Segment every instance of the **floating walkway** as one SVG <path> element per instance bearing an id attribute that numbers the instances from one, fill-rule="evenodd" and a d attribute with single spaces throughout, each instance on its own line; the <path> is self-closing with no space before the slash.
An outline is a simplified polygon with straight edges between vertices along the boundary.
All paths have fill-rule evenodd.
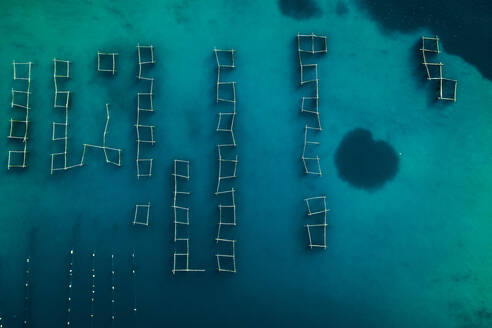
<path id="1" fill-rule="evenodd" d="M 426 76 L 428 80 L 439 80 L 439 95 L 436 99 L 456 102 L 457 80 L 449 79 L 443 77 L 443 64 L 440 62 L 436 62 L 431 59 L 441 52 L 440 49 L 438 36 L 431 37 L 423 36 L 421 37 L 422 45 L 420 49 L 422 56 L 423 62 L 426 72 Z"/>
<path id="2" fill-rule="evenodd" d="M 29 130 L 30 101 L 31 90 L 30 86 L 31 82 L 31 72 L 32 62 L 17 62 L 13 61 L 13 81 L 21 81 L 25 84 L 22 89 L 16 89 L 12 88 L 11 95 L 11 108 L 23 111 L 24 115 L 22 119 L 10 118 L 10 129 L 8 138 L 14 141 L 22 142 L 21 150 L 8 150 L 8 169 L 15 168 L 23 168 L 27 167 L 27 146 Z"/>
<path id="3" fill-rule="evenodd" d="M 87 144 L 83 144 L 83 150 L 80 165 L 82 167 L 85 163 L 85 156 L 87 149 L 91 148 L 104 150 L 103 151 L 106 163 L 117 166 L 121 166 L 121 152 L 122 152 L 121 148 L 115 148 L 106 146 L 106 139 L 108 132 L 108 127 L 110 119 L 109 104 L 106 104 L 106 121 L 102 141 L 102 145 Z M 110 154 L 108 157 L 108 152 Z"/>
<path id="4" fill-rule="evenodd" d="M 319 196 L 315 197 L 307 198 L 305 200 L 307 208 L 307 215 L 310 217 L 317 217 L 321 219 L 319 223 L 305 225 L 307 229 L 308 236 L 309 242 L 308 246 L 312 249 L 313 248 L 321 248 L 326 249 L 326 241 L 327 219 L 327 214 L 330 210 L 326 207 L 326 196 Z"/>
<path id="5" fill-rule="evenodd" d="M 110 117 L 109 108 L 109 104 L 106 104 L 106 122 L 104 130 L 103 135 L 102 145 L 87 144 L 83 144 L 83 151 L 81 160 L 81 164 L 84 165 L 85 154 L 88 148 L 100 149 L 104 151 L 103 152 L 105 157 L 106 163 L 111 164 L 117 166 L 121 166 L 121 148 L 115 148 L 106 146 L 106 139 Z M 119 54 L 116 52 L 104 52 L 98 51 L 97 58 L 97 72 L 110 72 L 114 76 L 116 72 L 116 58 Z M 107 153 L 111 153 L 110 157 Z"/>
<path id="6" fill-rule="evenodd" d="M 218 214 L 219 214 L 217 236 L 216 235 L 217 251 L 216 256 L 218 272 L 236 272 L 236 241 L 232 236 L 233 232 L 232 228 L 236 226 L 236 213 L 235 190 L 233 184 L 237 175 L 238 156 L 236 152 L 236 141 L 234 131 L 234 125 L 237 112 L 236 109 L 237 102 L 236 95 L 236 81 L 231 81 L 225 80 L 221 74 L 225 71 L 233 71 L 235 68 L 235 49 L 214 49 L 217 67 L 216 96 L 216 103 L 221 106 L 221 110 L 218 114 L 218 120 L 216 131 L 226 136 L 227 141 L 217 144 L 218 160 L 218 179 L 215 195 L 219 197 Z"/>
<path id="7" fill-rule="evenodd" d="M 116 58 L 119 54 L 116 52 L 102 52 L 98 51 L 97 58 L 97 71 L 100 72 L 110 72 L 113 76 L 117 72 L 116 67 Z M 108 66 L 107 60 L 109 59 L 110 63 Z"/>
<path id="8" fill-rule="evenodd" d="M 152 176 L 152 167 L 153 159 L 142 154 L 141 146 L 145 144 L 155 145 L 154 130 L 155 126 L 142 123 L 142 117 L 145 112 L 154 112 L 153 101 L 153 90 L 154 78 L 145 76 L 143 75 L 144 67 L 155 64 L 154 53 L 154 47 L 151 45 L 143 46 L 139 44 L 137 46 L 139 72 L 137 78 L 142 81 L 146 82 L 147 86 L 144 92 L 137 93 L 137 116 L 135 125 L 137 138 L 137 153 L 136 158 L 137 178 L 144 177 L 148 177 Z"/>
<path id="9" fill-rule="evenodd" d="M 172 273 L 181 272 L 204 272 L 204 269 L 194 269 L 190 268 L 189 260 L 190 256 L 190 250 L 189 243 L 190 239 L 186 231 L 190 224 L 190 208 L 180 204 L 180 201 L 184 201 L 182 197 L 190 196 L 190 192 L 181 190 L 179 180 L 184 184 L 190 180 L 190 164 L 188 160 L 184 160 L 174 159 L 174 169 L 173 173 L 174 181 L 173 202 L 172 209 L 173 207 L 174 218 L 173 222 L 174 226 L 174 240 L 175 248 L 173 256 L 173 266 Z"/>
<path id="10" fill-rule="evenodd" d="M 313 34 L 297 34 L 297 50 L 299 62 L 300 74 L 300 86 L 311 86 L 312 91 L 310 95 L 302 97 L 301 106 L 301 112 L 309 114 L 313 116 L 315 123 L 314 125 L 306 124 L 303 149 L 301 159 L 303 163 L 305 173 L 312 175 L 322 175 L 319 156 L 312 148 L 320 143 L 314 140 L 315 132 L 322 132 L 319 110 L 319 87 L 318 64 L 309 62 L 305 57 L 327 53 L 327 40 L 326 36 L 320 36 Z"/>

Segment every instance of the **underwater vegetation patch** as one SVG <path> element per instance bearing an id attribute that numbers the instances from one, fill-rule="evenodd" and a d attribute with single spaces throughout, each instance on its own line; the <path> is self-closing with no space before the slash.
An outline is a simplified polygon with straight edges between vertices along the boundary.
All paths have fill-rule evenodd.
<path id="1" fill-rule="evenodd" d="M 278 2 L 280 10 L 283 15 L 299 20 L 309 19 L 310 18 L 321 16 L 322 13 L 316 1 L 312 0 L 279 0 Z"/>
<path id="2" fill-rule="evenodd" d="M 374 140 L 370 131 L 360 128 L 356 128 L 345 135 L 337 149 L 335 155 L 335 162 L 338 172 L 340 178 L 355 187 L 368 190 L 376 189 L 383 186 L 386 182 L 394 178 L 398 170 L 399 162 L 399 157 L 391 145 L 386 142 L 379 140 Z"/>

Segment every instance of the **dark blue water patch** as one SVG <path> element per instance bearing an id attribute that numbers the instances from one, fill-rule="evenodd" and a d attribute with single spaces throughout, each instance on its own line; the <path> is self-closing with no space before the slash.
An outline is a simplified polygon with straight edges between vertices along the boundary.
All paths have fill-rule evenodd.
<path id="1" fill-rule="evenodd" d="M 384 29 L 408 32 L 424 27 L 429 29 L 439 36 L 446 51 L 459 56 L 475 66 L 487 79 L 492 80 L 492 66 L 489 62 L 489 55 L 492 51 L 492 35 L 489 31 L 492 23 L 492 0 L 474 0 L 470 1 L 450 0 L 396 0 L 392 1 L 382 0 L 357 0 L 357 4 L 369 12 L 371 16 L 379 22 Z"/>
<path id="2" fill-rule="evenodd" d="M 318 17 L 322 15 L 322 12 L 316 1 L 312 0 L 278 0 L 279 8 L 283 15 L 299 20 L 309 19 L 314 17 Z"/>
<path id="3" fill-rule="evenodd" d="M 189 0 L 184 0 L 186 1 L 181 1 L 176 3 L 171 6 L 171 9 L 174 14 L 175 21 L 179 24 L 184 24 L 189 23 L 191 18 L 190 17 L 187 11 L 188 10 L 190 5 Z"/>
<path id="4" fill-rule="evenodd" d="M 348 9 L 347 5 L 342 1 L 338 1 L 336 6 L 335 11 L 338 16 L 343 16 L 347 14 L 349 10 Z"/>
<path id="5" fill-rule="evenodd" d="M 384 141 L 374 140 L 370 131 L 361 128 L 357 128 L 347 133 L 342 140 L 337 149 L 335 155 L 335 162 L 338 172 L 340 178 L 355 187 L 362 189 L 373 190 L 383 186 L 388 181 L 395 177 L 398 170 L 399 162 L 399 158 L 393 147 Z"/>

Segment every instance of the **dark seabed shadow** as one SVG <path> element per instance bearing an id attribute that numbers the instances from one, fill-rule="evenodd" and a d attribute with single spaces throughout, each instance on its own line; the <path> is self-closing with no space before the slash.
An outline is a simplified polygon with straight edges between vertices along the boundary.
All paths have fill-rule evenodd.
<path id="1" fill-rule="evenodd" d="M 380 188 L 388 181 L 394 178 L 398 170 L 399 164 L 399 157 L 391 145 L 383 141 L 373 139 L 371 132 L 364 129 L 358 128 L 351 131 L 345 135 L 338 147 L 335 154 L 335 163 L 340 178 L 356 188 L 368 190 L 374 190 Z"/>
<path id="2" fill-rule="evenodd" d="M 349 11 L 348 6 L 342 1 L 338 1 L 336 5 L 335 11 L 338 16 L 345 16 Z"/>
<path id="3" fill-rule="evenodd" d="M 322 15 L 322 11 L 315 0 L 278 0 L 279 9 L 283 15 L 299 20 L 309 19 L 314 17 L 318 17 Z"/>
<path id="4" fill-rule="evenodd" d="M 446 51 L 459 56 L 476 67 L 487 79 L 492 80 L 492 67 L 489 63 L 489 55 L 492 51 L 492 35 L 489 31 L 492 24 L 492 0 L 475 0 L 471 2 L 462 1 L 438 0 L 431 1 L 423 0 L 416 0 L 412 1 L 402 0 L 389 1 L 383 0 L 356 0 L 357 4 L 368 12 L 384 29 L 407 32 L 426 27 L 439 36 Z"/>

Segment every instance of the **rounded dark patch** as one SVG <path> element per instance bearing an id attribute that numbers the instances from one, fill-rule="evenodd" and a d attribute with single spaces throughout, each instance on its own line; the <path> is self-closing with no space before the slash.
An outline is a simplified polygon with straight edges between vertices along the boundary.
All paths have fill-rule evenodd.
<path id="1" fill-rule="evenodd" d="M 348 12 L 348 8 L 346 4 L 342 1 L 338 1 L 337 5 L 336 6 L 336 14 L 339 16 L 343 16 L 347 14 Z"/>
<path id="2" fill-rule="evenodd" d="M 335 162 L 338 172 L 340 178 L 355 187 L 363 189 L 376 189 L 383 186 L 385 182 L 391 180 L 396 174 L 398 170 L 399 158 L 394 149 L 387 143 L 383 141 L 375 141 L 372 137 L 371 132 L 365 129 L 358 128 L 346 134 L 340 144 L 335 154 Z"/>
<path id="3" fill-rule="evenodd" d="M 315 0 L 278 0 L 279 8 L 283 15 L 299 20 L 308 19 L 314 17 L 321 16 L 321 10 Z"/>
<path id="4" fill-rule="evenodd" d="M 357 0 L 356 2 L 370 13 L 372 17 L 386 29 L 406 32 L 417 30 L 424 27 L 430 29 L 431 33 L 439 36 L 446 51 L 459 56 L 477 67 L 480 72 L 488 79 L 492 81 L 492 66 L 488 54 L 492 53 L 492 35 L 489 31 L 492 24 L 492 0 L 475 0 L 471 3 L 466 1 L 452 0 L 415 0 L 411 1 L 405 0 Z"/>

